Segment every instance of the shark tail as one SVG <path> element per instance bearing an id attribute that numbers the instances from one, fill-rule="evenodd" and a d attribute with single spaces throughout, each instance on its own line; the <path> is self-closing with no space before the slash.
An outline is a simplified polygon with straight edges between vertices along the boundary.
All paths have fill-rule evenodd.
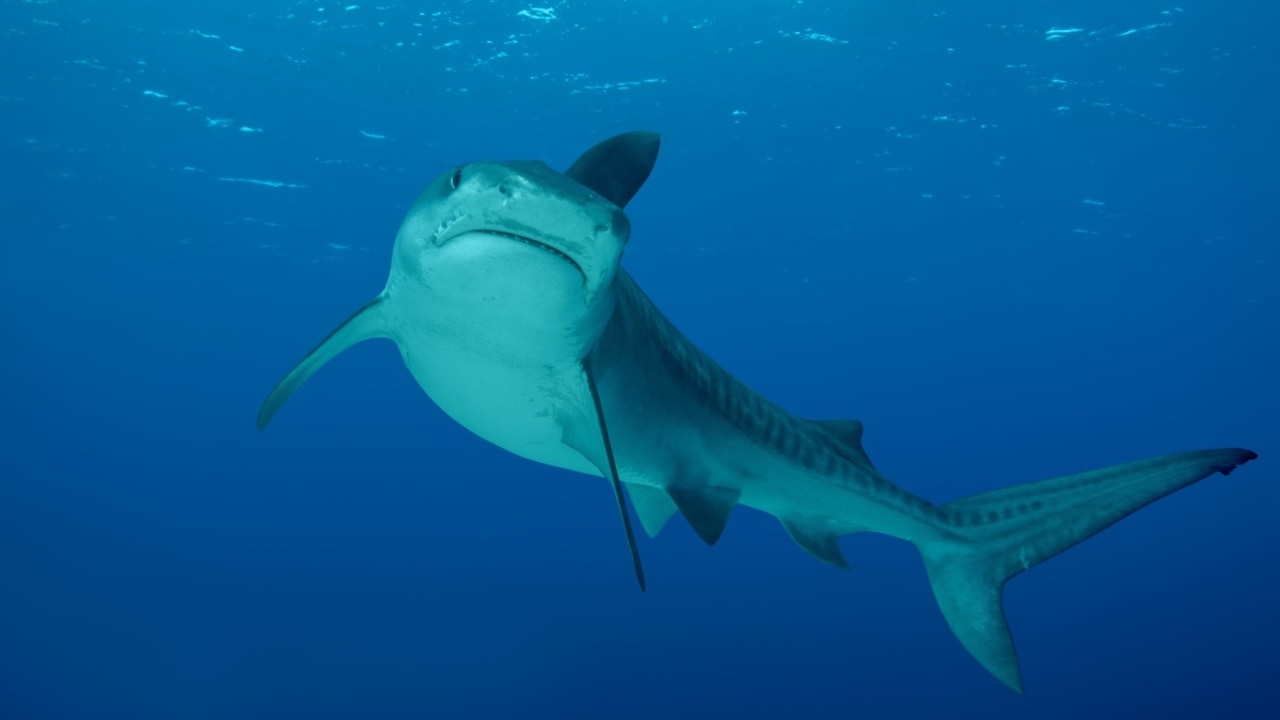
<path id="1" fill-rule="evenodd" d="M 1215 473 L 1229 474 L 1236 467 L 1257 457 L 1253 451 L 1232 448 L 1173 454 L 985 493 L 950 502 L 936 508 L 941 533 L 931 539 L 918 542 L 938 605 L 954 634 L 968 652 L 997 679 L 1020 694 L 1024 689 L 1014 644 L 1002 608 L 1002 591 L 1007 580 L 1096 534 L 1144 506 Z"/>

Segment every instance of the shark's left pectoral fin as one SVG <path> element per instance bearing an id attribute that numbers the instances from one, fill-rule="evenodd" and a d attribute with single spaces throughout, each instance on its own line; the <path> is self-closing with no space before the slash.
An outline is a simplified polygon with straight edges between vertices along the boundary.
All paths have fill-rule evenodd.
<path id="1" fill-rule="evenodd" d="M 385 315 L 384 296 L 379 295 L 355 312 L 318 344 L 288 373 L 274 387 L 261 405 L 257 418 L 257 429 L 263 429 L 296 389 L 321 367 L 349 347 L 364 340 L 389 336 Z"/>
<path id="2" fill-rule="evenodd" d="M 600 470 L 602 475 L 610 481 L 621 518 L 636 577 L 642 592 L 646 589 L 646 582 L 621 480 L 619 475 L 603 407 L 589 361 L 584 361 L 583 370 L 587 386 L 592 399 L 595 423 L 598 434 L 583 431 L 579 428 L 570 427 L 565 429 L 564 442 L 578 451 Z"/>

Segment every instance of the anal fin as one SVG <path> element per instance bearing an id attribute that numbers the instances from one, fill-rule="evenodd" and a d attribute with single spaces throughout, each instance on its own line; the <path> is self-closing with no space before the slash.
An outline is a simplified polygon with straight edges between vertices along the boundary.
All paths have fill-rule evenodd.
<path id="1" fill-rule="evenodd" d="M 697 534 L 706 544 L 713 545 L 718 541 L 726 525 L 730 515 L 740 496 L 740 490 L 713 487 L 704 485 L 694 487 L 673 485 L 666 491 Z"/>
<path id="2" fill-rule="evenodd" d="M 843 555 L 838 543 L 839 535 L 822 520 L 782 520 L 782 524 L 794 541 L 810 554 L 828 564 L 841 569 L 849 569 L 849 564 Z"/>

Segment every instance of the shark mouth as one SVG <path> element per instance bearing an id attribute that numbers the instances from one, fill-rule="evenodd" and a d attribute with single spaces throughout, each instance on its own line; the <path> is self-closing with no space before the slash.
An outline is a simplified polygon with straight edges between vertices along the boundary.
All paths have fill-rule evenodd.
<path id="1" fill-rule="evenodd" d="M 501 237 L 519 242 L 534 247 L 551 254 L 563 260 L 576 269 L 585 280 L 587 276 L 578 262 L 569 255 L 555 247 L 528 237 L 512 233 L 493 230 L 482 230 L 486 234 Z"/>

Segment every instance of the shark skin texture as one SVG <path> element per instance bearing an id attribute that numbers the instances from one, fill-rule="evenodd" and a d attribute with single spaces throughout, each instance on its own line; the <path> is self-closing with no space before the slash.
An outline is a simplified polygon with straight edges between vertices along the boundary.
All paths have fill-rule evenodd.
<path id="1" fill-rule="evenodd" d="M 396 236 L 387 287 L 325 338 L 274 387 L 260 408 L 257 425 L 264 429 L 291 394 L 324 363 L 355 343 L 374 338 L 391 339 L 424 392 L 456 422 L 499 447 L 536 462 L 608 479 L 613 485 L 638 581 L 646 584 L 626 504 L 627 496 L 645 533 L 654 537 L 678 511 L 707 545 L 717 542 L 737 504 L 776 516 L 798 545 L 824 563 L 848 569 L 837 540 L 853 532 L 877 532 L 910 541 L 920 550 L 939 607 L 960 644 L 999 681 L 1021 694 L 1024 682 L 1001 602 L 1007 580 L 1102 531 L 1141 507 L 1216 473 L 1225 474 L 1257 457 L 1250 449 L 1229 448 L 1182 452 L 994 491 L 933 505 L 882 477 L 862 447 L 862 424 L 856 420 L 809 420 L 792 415 L 732 376 L 676 329 L 620 265 L 631 227 L 623 209 L 648 178 L 658 155 L 658 134 L 632 131 L 589 148 L 564 174 L 532 161 L 468 163 L 439 175 L 412 204 Z"/>

